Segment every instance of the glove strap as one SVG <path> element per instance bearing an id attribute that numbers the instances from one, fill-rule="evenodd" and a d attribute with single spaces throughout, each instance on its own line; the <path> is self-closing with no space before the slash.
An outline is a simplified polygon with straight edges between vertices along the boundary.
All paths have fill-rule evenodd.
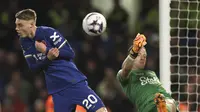
<path id="1" fill-rule="evenodd" d="M 134 59 L 138 56 L 138 53 L 136 53 L 131 49 L 129 52 L 130 57 Z"/>
<path id="2" fill-rule="evenodd" d="M 133 46 L 132 44 L 130 48 L 129 46 L 128 52 L 129 50 L 129 56 L 133 59 L 135 59 L 138 55 L 138 53 L 135 53 L 133 50 Z"/>

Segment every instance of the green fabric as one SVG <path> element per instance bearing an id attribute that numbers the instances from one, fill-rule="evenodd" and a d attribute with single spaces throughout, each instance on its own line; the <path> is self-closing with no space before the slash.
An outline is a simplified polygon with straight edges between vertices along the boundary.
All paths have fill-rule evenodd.
<path id="1" fill-rule="evenodd" d="M 160 93 L 164 95 L 164 96 L 168 98 L 172 98 L 166 91 L 163 87 L 155 73 L 155 72 L 148 70 L 134 70 L 136 71 L 131 71 L 129 74 L 129 78 L 125 79 L 122 78 L 118 72 L 117 77 L 117 78 L 119 81 L 123 90 L 132 103 L 136 104 L 136 106 L 138 110 L 138 112 L 151 112 L 152 109 L 156 108 L 156 106 L 154 102 L 154 98 L 156 93 Z"/>

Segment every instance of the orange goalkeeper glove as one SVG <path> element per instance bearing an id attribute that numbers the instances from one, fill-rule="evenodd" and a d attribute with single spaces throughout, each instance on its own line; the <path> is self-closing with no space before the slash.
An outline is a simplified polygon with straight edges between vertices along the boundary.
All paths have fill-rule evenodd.
<path id="1" fill-rule="evenodd" d="M 130 55 L 131 54 L 133 58 L 136 58 L 138 51 L 139 53 L 140 48 L 141 48 L 147 44 L 146 39 L 146 37 L 142 34 L 138 33 L 136 37 L 133 41 L 133 43 L 132 47 L 130 51 Z"/>
<path id="2" fill-rule="evenodd" d="M 133 41 L 133 45 L 132 50 L 136 53 L 138 53 L 141 47 L 145 46 L 147 44 L 146 39 L 146 38 L 143 34 L 139 34 L 139 32 L 136 37 Z"/>
<path id="3" fill-rule="evenodd" d="M 164 95 L 160 93 L 156 93 L 154 99 L 155 105 L 156 103 L 157 111 L 160 112 L 168 112 L 167 109 L 166 103 Z"/>

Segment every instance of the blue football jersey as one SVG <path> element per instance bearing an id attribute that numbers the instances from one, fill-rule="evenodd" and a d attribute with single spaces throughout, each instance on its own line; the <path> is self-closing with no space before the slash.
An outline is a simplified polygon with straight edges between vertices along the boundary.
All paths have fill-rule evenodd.
<path id="1" fill-rule="evenodd" d="M 27 62 L 30 69 L 35 72 L 42 71 L 45 73 L 46 85 L 47 85 L 48 93 L 51 94 L 60 91 L 69 87 L 81 81 L 86 80 L 86 77 L 80 72 L 76 66 L 73 61 L 72 61 L 75 55 L 73 50 L 65 38 L 56 30 L 50 27 L 42 26 L 38 27 L 37 27 L 36 31 L 35 36 L 33 39 L 29 38 L 20 38 L 20 42 L 23 52 L 25 58 Z M 52 61 L 47 58 L 47 55 L 40 52 L 36 50 L 35 45 L 35 41 L 42 41 L 47 46 L 47 50 L 57 47 L 59 50 L 59 55 L 57 59 L 52 60 Z"/>

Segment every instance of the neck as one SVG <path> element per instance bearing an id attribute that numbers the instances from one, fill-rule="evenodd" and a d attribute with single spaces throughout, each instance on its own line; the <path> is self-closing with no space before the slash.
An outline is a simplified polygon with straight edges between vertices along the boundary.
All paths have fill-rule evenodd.
<path id="1" fill-rule="evenodd" d="M 27 37 L 32 38 L 36 37 L 35 36 L 36 31 L 37 27 L 38 26 L 34 26 L 29 36 Z"/>

